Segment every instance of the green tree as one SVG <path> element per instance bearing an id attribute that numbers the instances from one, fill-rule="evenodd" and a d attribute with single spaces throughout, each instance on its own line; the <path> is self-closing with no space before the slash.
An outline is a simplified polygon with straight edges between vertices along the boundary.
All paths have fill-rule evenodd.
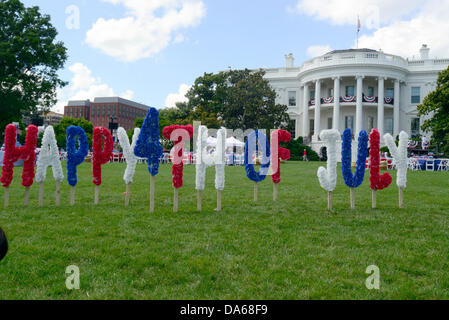
<path id="1" fill-rule="evenodd" d="M 93 124 L 85 119 L 79 118 L 64 117 L 59 124 L 55 125 L 54 128 L 56 138 L 59 148 L 63 148 L 66 149 L 66 129 L 70 126 L 78 126 L 84 129 L 86 133 L 90 147 L 92 146 L 92 142 Z"/>
<path id="2" fill-rule="evenodd" d="M 27 8 L 18 0 L 0 0 L 0 107 L 2 115 L 0 119 L 0 131 L 3 135 L 4 128 L 7 124 L 21 119 L 23 115 L 34 115 L 40 110 L 46 111 L 56 103 L 56 89 L 67 84 L 57 76 L 57 71 L 62 68 L 67 58 L 66 49 L 62 42 L 56 42 L 57 30 L 51 25 L 50 16 L 41 14 L 37 6 Z"/>
<path id="3" fill-rule="evenodd" d="M 429 116 L 431 117 L 423 122 L 422 129 L 426 132 L 432 132 L 432 146 L 439 146 L 439 151 L 449 154 L 449 68 L 445 69 L 439 75 L 437 81 L 436 89 L 427 95 L 422 104 L 418 106 L 418 112 L 419 116 Z"/>
<path id="4" fill-rule="evenodd" d="M 177 117 L 190 123 L 195 120 L 200 121 L 208 126 L 217 128 L 222 125 L 231 129 L 263 129 L 286 128 L 290 121 L 287 111 L 287 106 L 275 104 L 276 93 L 264 77 L 265 72 L 262 70 L 256 71 L 246 70 L 232 70 L 215 74 L 206 73 L 196 79 L 194 84 L 186 95 L 188 102 L 177 104 Z"/>

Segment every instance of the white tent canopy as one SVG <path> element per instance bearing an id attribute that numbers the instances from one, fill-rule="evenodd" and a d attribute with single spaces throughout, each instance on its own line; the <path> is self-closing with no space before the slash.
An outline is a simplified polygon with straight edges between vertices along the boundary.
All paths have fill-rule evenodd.
<path id="1" fill-rule="evenodd" d="M 233 147 L 244 147 L 245 145 L 245 143 L 239 140 L 234 137 L 231 137 L 226 139 L 226 148 Z M 217 145 L 217 138 L 212 137 L 208 137 L 207 141 L 207 145 L 213 147 Z"/>

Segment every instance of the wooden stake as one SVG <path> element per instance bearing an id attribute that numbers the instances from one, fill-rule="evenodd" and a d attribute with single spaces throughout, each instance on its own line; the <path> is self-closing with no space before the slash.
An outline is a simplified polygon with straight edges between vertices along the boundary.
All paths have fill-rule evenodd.
<path id="1" fill-rule="evenodd" d="M 5 187 L 4 202 L 4 206 L 6 209 L 9 205 L 9 187 L 7 187 L 6 189 Z"/>
<path id="2" fill-rule="evenodd" d="M 150 213 L 154 213 L 155 207 L 154 195 L 155 193 L 155 183 L 154 176 L 150 175 Z"/>
<path id="3" fill-rule="evenodd" d="M 403 196 L 403 189 L 401 188 L 399 188 L 399 208 L 402 209 L 403 209 L 404 205 Z"/>
<path id="4" fill-rule="evenodd" d="M 29 195 L 30 187 L 26 187 L 25 196 L 24 205 L 27 206 L 29 205 Z"/>
<path id="5" fill-rule="evenodd" d="M 273 183 L 273 201 L 277 201 L 278 185 L 279 184 Z"/>
<path id="6" fill-rule="evenodd" d="M 350 188 L 350 199 L 351 209 L 355 209 L 355 192 L 354 188 Z"/>
<path id="7" fill-rule="evenodd" d="M 71 190 L 71 195 L 70 204 L 72 207 L 75 203 L 75 187 L 73 186 Z"/>
<path id="8" fill-rule="evenodd" d="M 95 189 L 94 204 L 97 205 L 98 205 L 99 201 L 99 186 L 97 185 L 95 185 Z"/>
<path id="9" fill-rule="evenodd" d="M 40 182 L 39 187 L 39 206 L 43 206 L 43 199 L 44 189 L 43 182 Z"/>
<path id="10" fill-rule="evenodd" d="M 330 190 L 328 193 L 328 210 L 331 211 L 332 211 L 332 193 Z"/>
<path id="11" fill-rule="evenodd" d="M 197 209 L 198 211 L 202 211 L 202 192 L 201 190 L 197 190 Z"/>
<path id="12" fill-rule="evenodd" d="M 377 205 L 376 200 L 376 190 L 372 190 L 372 208 L 375 209 L 376 209 Z"/>
<path id="13" fill-rule="evenodd" d="M 129 206 L 130 194 L 130 183 L 128 183 L 127 185 L 126 183 L 126 187 L 125 202 L 125 206 Z"/>
<path id="14" fill-rule="evenodd" d="M 60 181 L 56 181 L 56 206 L 60 206 Z"/>
<path id="15" fill-rule="evenodd" d="M 258 200 L 258 184 L 256 181 L 254 184 L 254 201 L 257 202 Z"/>
<path id="16" fill-rule="evenodd" d="M 174 188 L 174 197 L 173 208 L 173 212 L 178 212 L 178 189 L 176 188 Z"/>
<path id="17" fill-rule="evenodd" d="M 222 192 L 221 190 L 217 190 L 217 211 L 221 211 L 222 210 L 221 203 L 221 192 Z"/>

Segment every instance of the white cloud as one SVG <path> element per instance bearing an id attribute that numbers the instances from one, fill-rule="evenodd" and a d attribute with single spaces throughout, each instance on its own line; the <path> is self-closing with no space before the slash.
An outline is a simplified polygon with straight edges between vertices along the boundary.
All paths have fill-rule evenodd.
<path id="1" fill-rule="evenodd" d="M 319 20 L 323 20 L 329 22 L 334 25 L 352 25 L 356 26 L 357 22 L 357 16 L 359 15 L 362 26 L 371 29 L 378 28 L 380 24 L 385 24 L 394 21 L 403 16 L 412 12 L 423 5 L 427 1 L 423 0 L 352 0 L 299 0 L 294 10 L 289 9 L 290 12 L 294 11 L 314 17 Z"/>
<path id="2" fill-rule="evenodd" d="M 414 17 L 409 20 L 396 22 L 377 30 L 371 35 L 364 35 L 359 38 L 359 47 L 366 47 L 376 49 L 381 49 L 385 52 L 400 55 L 407 57 L 417 56 L 420 48 L 422 44 L 426 44 L 431 48 L 430 53 L 431 57 L 436 57 L 445 58 L 449 57 L 449 40 L 447 36 L 449 29 L 449 3 L 446 1 L 429 1 L 423 10 Z"/>
<path id="3" fill-rule="evenodd" d="M 191 27 L 198 25 L 206 14 L 205 4 L 200 0 L 102 0 L 114 4 L 121 4 L 127 8 L 126 16 L 120 19 L 110 19 L 106 20 L 103 18 L 98 19 L 86 35 L 86 41 L 91 47 L 96 48 L 107 54 L 120 60 L 129 62 L 136 61 L 143 58 L 150 57 L 160 52 L 168 46 L 172 41 L 173 33 L 176 33 L 174 42 L 177 43 L 184 40 L 184 36 L 180 35 L 179 31 Z"/>
<path id="4" fill-rule="evenodd" d="M 191 87 L 192 86 L 190 86 L 186 84 L 181 84 L 178 90 L 178 93 L 170 93 L 167 97 L 165 101 L 165 107 L 168 108 L 175 108 L 177 102 L 187 102 L 188 100 L 185 96 Z"/>
<path id="5" fill-rule="evenodd" d="M 316 45 L 312 46 L 309 46 L 307 49 L 307 55 L 313 58 L 313 57 L 317 57 L 325 54 L 331 51 L 332 50 L 330 46 L 328 45 Z"/>
<path id="6" fill-rule="evenodd" d="M 66 105 L 68 100 L 84 100 L 88 99 L 92 100 L 96 97 L 101 97 L 116 96 L 113 89 L 106 84 L 102 82 L 101 78 L 93 76 L 91 71 L 88 67 L 81 63 L 75 63 L 68 68 L 74 74 L 68 86 L 62 89 L 58 89 L 57 94 L 58 102 L 53 110 L 57 112 L 63 113 L 65 104 Z M 134 95 L 134 91 L 128 90 L 123 93 L 120 96 L 127 99 L 132 99 Z"/>
<path id="7" fill-rule="evenodd" d="M 356 29 L 357 14 L 360 14 L 362 29 L 359 41 L 359 48 L 369 48 L 407 57 L 417 56 L 422 44 L 426 44 L 431 48 L 430 56 L 449 57 L 449 39 L 446 35 L 449 31 L 449 2 L 445 0 L 399 0 L 395 1 L 385 0 L 299 0 L 295 8 L 295 12 L 308 15 L 320 20 L 326 21 L 332 25 L 353 25 Z M 314 50 L 312 45 L 308 50 Z M 369 29 L 369 33 L 364 33 Z M 356 43 L 354 40 L 354 48 Z"/>

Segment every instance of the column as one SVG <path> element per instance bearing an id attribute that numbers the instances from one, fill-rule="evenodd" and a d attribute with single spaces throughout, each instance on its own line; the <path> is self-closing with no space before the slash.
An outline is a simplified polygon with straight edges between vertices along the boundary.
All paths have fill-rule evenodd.
<path id="1" fill-rule="evenodd" d="M 319 78 L 317 81 L 316 79 L 315 90 L 315 107 L 314 128 L 314 140 L 317 141 L 320 133 L 320 123 L 321 119 L 320 114 L 321 100 L 321 84 Z"/>
<path id="2" fill-rule="evenodd" d="M 310 97 L 309 84 L 304 82 L 303 106 L 303 121 L 302 130 L 303 128 L 302 135 L 304 137 L 308 137 L 310 132 L 309 125 L 309 103 Z"/>
<path id="3" fill-rule="evenodd" d="M 339 123 L 340 117 L 340 77 L 335 77 L 334 80 L 334 101 L 333 120 L 333 129 L 341 130 L 340 129 L 340 121 Z"/>
<path id="4" fill-rule="evenodd" d="M 358 75 L 356 76 L 357 82 L 357 93 L 356 100 L 357 98 L 356 105 L 356 123 L 354 135 L 355 139 L 357 139 L 360 131 L 362 130 L 363 118 L 363 99 L 362 95 L 363 89 L 363 80 L 364 76 Z"/>
<path id="5" fill-rule="evenodd" d="M 384 131 L 384 93 L 385 91 L 384 86 L 384 82 L 385 78 L 383 77 L 379 77 L 378 80 L 378 112 L 377 127 L 381 137 L 381 139 L 383 139 Z"/>
<path id="6" fill-rule="evenodd" d="M 398 135 L 399 135 L 400 129 L 400 83 L 398 78 L 394 82 L 394 113 L 393 132 L 393 136 L 395 140 Z"/>

